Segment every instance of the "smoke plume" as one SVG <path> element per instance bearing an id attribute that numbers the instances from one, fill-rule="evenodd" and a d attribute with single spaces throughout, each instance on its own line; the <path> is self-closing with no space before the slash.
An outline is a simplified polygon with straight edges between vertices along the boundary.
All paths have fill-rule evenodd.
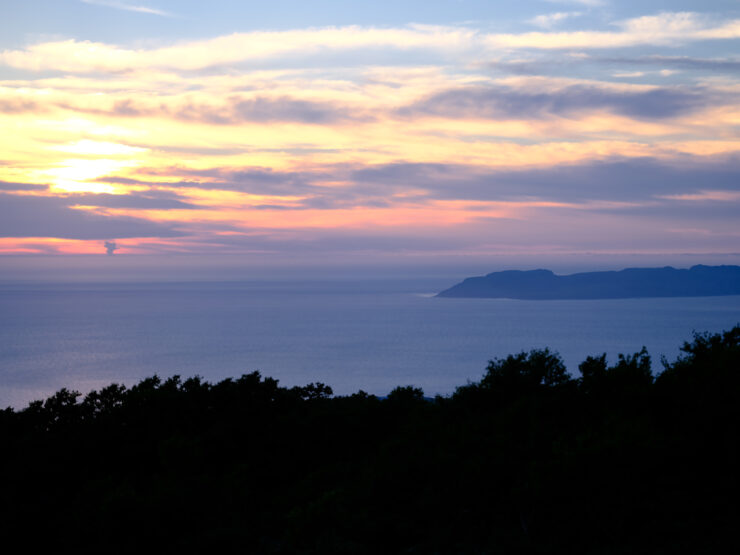
<path id="1" fill-rule="evenodd" d="M 116 243 L 115 241 L 105 241 L 104 246 L 108 255 L 113 255 L 115 251 L 119 248 Z"/>

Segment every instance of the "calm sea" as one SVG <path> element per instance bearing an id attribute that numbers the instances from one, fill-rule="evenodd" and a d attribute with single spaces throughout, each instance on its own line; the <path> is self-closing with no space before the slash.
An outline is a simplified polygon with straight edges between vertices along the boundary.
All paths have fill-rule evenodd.
<path id="1" fill-rule="evenodd" d="M 398 385 L 421 386 L 428 395 L 451 393 L 455 387 L 481 378 L 489 359 L 545 346 L 559 352 L 572 372 L 587 355 L 605 353 L 614 361 L 618 353 L 634 353 L 645 345 L 653 357 L 654 370 L 660 370 L 660 356 L 675 358 L 683 341 L 691 339 L 693 330 L 719 332 L 740 323 L 740 296 L 727 297 L 577 301 L 532 301 L 435 298 L 430 294 L 452 284 L 433 281 L 372 281 L 325 282 L 53 285 L 0 284 L 0 407 L 22 405 L 67 386 L 84 392 L 115 382 L 131 384 L 146 376 L 199 375 L 211 382 L 257 370 L 287 386 L 317 381 L 331 385 L 336 393 L 344 394 L 362 390 L 381 395 Z"/>

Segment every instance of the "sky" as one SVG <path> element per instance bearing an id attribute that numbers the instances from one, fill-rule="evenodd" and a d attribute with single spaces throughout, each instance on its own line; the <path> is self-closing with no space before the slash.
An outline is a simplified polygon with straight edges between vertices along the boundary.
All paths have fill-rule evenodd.
<path id="1" fill-rule="evenodd" d="M 228 268 L 381 266 L 426 267 L 447 265 L 493 271 L 503 263 L 526 266 L 650 264 L 740 263 L 740 0 L 618 1 L 614 0 L 428 1 L 304 1 L 31 0 L 1 1 L 0 15 L 0 278 L 45 276 L 51 270 L 75 267 L 81 272 L 148 267 L 182 277 L 199 275 L 206 264 L 215 278 Z"/>

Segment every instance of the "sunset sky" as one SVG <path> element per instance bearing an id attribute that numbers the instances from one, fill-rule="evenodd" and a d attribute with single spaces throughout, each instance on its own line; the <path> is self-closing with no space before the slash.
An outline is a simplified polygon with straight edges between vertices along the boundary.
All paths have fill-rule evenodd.
<path id="1" fill-rule="evenodd" d="M 156 261 L 217 256 L 247 264 L 340 264 L 354 260 L 387 264 L 439 260 L 494 260 L 498 257 L 644 256 L 646 260 L 738 263 L 740 254 L 740 0 L 669 0 L 377 1 L 373 2 L 323 1 L 28 0 L 0 1 L 0 272 L 36 260 L 80 259 L 71 255 Z"/>

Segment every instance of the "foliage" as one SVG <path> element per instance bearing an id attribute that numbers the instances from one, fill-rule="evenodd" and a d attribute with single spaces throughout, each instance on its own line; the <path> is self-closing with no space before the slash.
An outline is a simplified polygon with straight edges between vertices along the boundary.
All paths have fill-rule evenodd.
<path id="1" fill-rule="evenodd" d="M 197 377 L 150 377 L 132 386 L 113 384 L 84 396 L 67 388 L 20 411 L 0 410 L 0 492 L 0 529 L 7 544 L 32 541 L 36 549 L 62 549 L 69 543 L 79 552 L 127 553 L 143 547 L 187 553 L 615 553 L 727 552 L 736 540 L 737 470 L 740 466 L 740 326 L 721 334 L 699 334 L 683 346 L 683 355 L 654 378 L 647 350 L 620 357 L 610 366 L 605 355 L 589 357 L 579 366 L 580 379 L 570 377 L 559 355 L 544 348 L 490 361 L 481 381 L 460 387 L 451 397 L 426 398 L 421 388 L 397 387 L 384 399 L 362 392 L 336 397 L 329 386 L 319 383 L 287 388 L 256 372 L 212 384 Z"/>
<path id="2" fill-rule="evenodd" d="M 551 352 L 546 348 L 541 350 L 533 350 L 528 353 L 522 352 L 516 355 L 510 355 L 503 359 L 496 359 L 489 361 L 486 373 L 481 382 L 481 387 L 492 389 L 501 389 L 509 392 L 524 391 L 542 387 L 549 388 L 563 385 L 570 381 L 565 365 L 559 355 Z"/>

